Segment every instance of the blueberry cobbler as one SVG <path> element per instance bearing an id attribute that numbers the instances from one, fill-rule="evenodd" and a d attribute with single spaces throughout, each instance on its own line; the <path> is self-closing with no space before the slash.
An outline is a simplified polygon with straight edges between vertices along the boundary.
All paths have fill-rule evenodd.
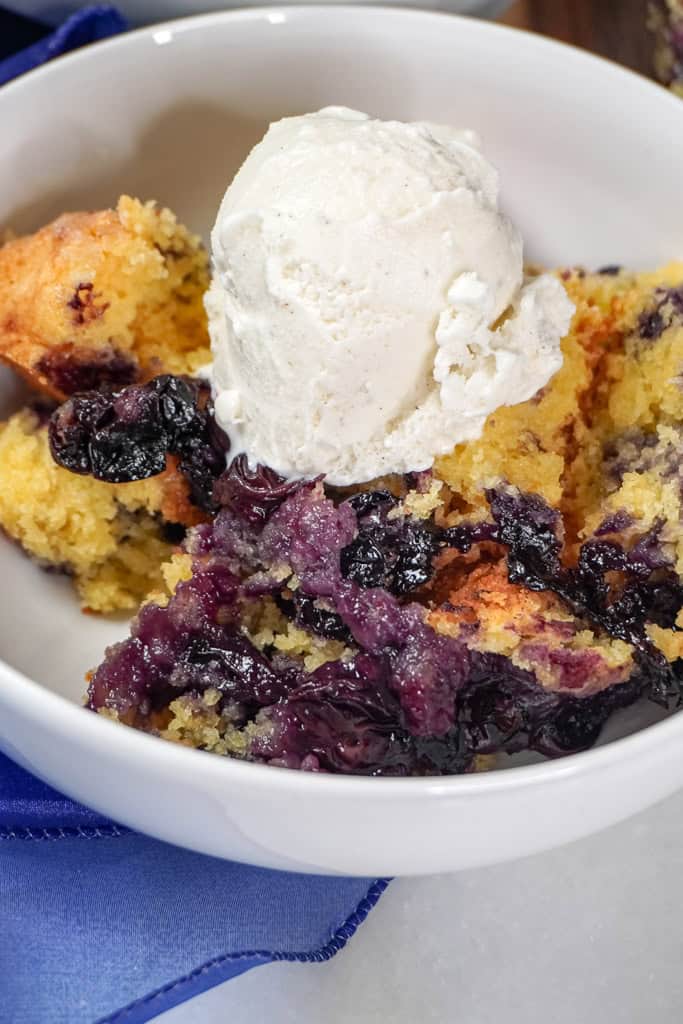
<path id="1" fill-rule="evenodd" d="M 683 264 L 637 275 L 615 266 L 523 274 L 517 236 L 496 208 L 496 185 L 471 136 L 430 125 L 372 121 L 355 112 L 331 109 L 273 125 L 226 193 L 212 237 L 213 284 L 203 248 L 167 210 L 123 198 L 115 211 L 64 216 L 45 229 L 0 248 L 0 355 L 33 385 L 37 400 L 0 426 L 0 524 L 33 558 L 71 573 L 85 608 L 100 612 L 138 607 L 128 638 L 108 649 L 88 677 L 87 706 L 93 711 L 174 742 L 250 761 L 314 771 L 386 776 L 461 774 L 522 750 L 553 758 L 590 748 L 613 712 L 646 698 L 673 709 L 680 702 L 683 659 L 683 532 L 681 528 L 683 417 Z M 331 193 L 328 172 L 343 156 L 354 186 Z"/>

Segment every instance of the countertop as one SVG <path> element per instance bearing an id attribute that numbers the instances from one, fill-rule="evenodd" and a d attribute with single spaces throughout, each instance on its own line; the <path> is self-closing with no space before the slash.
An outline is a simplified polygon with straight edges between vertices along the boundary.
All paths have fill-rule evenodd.
<path id="1" fill-rule="evenodd" d="M 318 965 L 273 964 L 256 969 L 158 1018 L 161 1024 L 437 1024 L 659 1024 L 678 1024 L 683 1018 L 683 974 L 680 967 L 683 936 L 680 907 L 683 894 L 683 792 L 656 807 L 598 835 L 545 854 L 508 864 L 449 876 L 394 881 L 350 944 L 329 963 Z"/>

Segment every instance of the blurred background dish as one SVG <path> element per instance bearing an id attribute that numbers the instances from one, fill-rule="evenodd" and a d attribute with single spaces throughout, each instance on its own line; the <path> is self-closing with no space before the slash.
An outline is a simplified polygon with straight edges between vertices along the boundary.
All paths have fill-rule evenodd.
<path id="1" fill-rule="evenodd" d="M 132 25 L 142 25 L 183 16 L 227 9 L 266 5 L 269 0 L 121 0 L 116 5 Z M 422 7 L 454 13 L 472 15 L 485 18 L 495 18 L 510 5 L 511 0 L 393 0 L 392 6 Z M 13 0 L 7 6 L 21 14 L 55 26 L 66 17 L 85 5 L 75 0 L 56 2 L 52 0 Z M 302 4 L 316 0 L 301 0 Z"/>

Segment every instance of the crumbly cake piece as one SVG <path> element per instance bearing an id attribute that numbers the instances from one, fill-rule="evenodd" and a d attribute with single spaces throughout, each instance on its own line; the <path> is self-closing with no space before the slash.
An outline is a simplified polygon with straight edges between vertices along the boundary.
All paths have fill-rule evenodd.
<path id="1" fill-rule="evenodd" d="M 211 359 L 203 295 L 209 283 L 208 257 L 197 236 L 190 233 L 169 210 L 122 195 L 115 210 L 64 214 L 35 234 L 11 240 L 0 249 L 0 359 L 22 374 L 32 386 L 57 399 L 105 383 L 124 384 L 147 379 L 159 373 L 192 374 Z"/>
<path id="2" fill-rule="evenodd" d="M 618 297 L 622 307 L 617 335 L 604 351 L 596 370 L 591 400 L 585 411 L 590 428 L 586 442 L 578 451 L 572 471 L 579 518 L 586 521 L 611 487 L 611 476 L 607 468 L 614 448 L 620 446 L 633 430 L 652 440 L 659 426 L 680 424 L 683 413 L 683 397 L 680 387 L 682 333 L 680 315 L 683 310 L 683 264 L 670 264 L 655 274 L 630 275 L 622 272 L 613 278 L 611 294 Z"/>
<path id="3" fill-rule="evenodd" d="M 564 364 L 546 388 L 528 402 L 499 408 L 488 417 L 481 439 L 457 446 L 453 453 L 437 460 L 436 474 L 446 482 L 467 514 L 485 505 L 484 490 L 502 480 L 527 493 L 536 493 L 563 512 L 568 528 L 578 533 L 591 508 L 601 499 L 601 451 L 609 436 L 619 434 L 635 416 L 644 427 L 654 424 L 662 401 L 676 413 L 681 403 L 681 393 L 675 382 L 678 371 L 676 343 L 654 349 L 641 347 L 636 355 L 639 317 L 668 316 L 666 303 L 657 311 L 661 297 L 673 292 L 683 279 L 683 264 L 672 264 L 655 273 L 634 275 L 611 266 L 608 273 L 588 274 L 579 269 L 562 271 L 562 279 L 576 310 L 569 333 L 562 343 Z"/>
<path id="4" fill-rule="evenodd" d="M 577 309 L 570 332 L 562 342 L 563 364 L 548 386 L 528 402 L 499 408 L 488 417 L 480 439 L 457 445 L 452 453 L 437 460 L 436 472 L 462 504 L 463 514 L 485 508 L 485 488 L 502 479 L 526 492 L 541 494 L 553 507 L 559 505 L 563 497 L 566 465 L 573 451 L 583 438 L 587 429 L 582 414 L 582 399 L 589 392 L 592 381 L 592 349 L 598 342 L 597 335 L 608 335 L 612 328 L 611 320 L 593 308 L 589 296 L 580 295 Z"/>
<path id="5" fill-rule="evenodd" d="M 186 482 L 172 465 L 164 474 L 133 483 L 111 484 L 70 473 L 54 463 L 49 450 L 46 425 L 40 415 L 25 408 L 0 425 L 0 527 L 41 564 L 65 571 L 72 575 L 84 608 L 91 611 L 104 612 L 136 609 L 147 593 L 162 584 L 161 566 L 173 552 L 169 524 L 198 521 L 197 509 L 189 503 Z"/>
<path id="6" fill-rule="evenodd" d="M 613 685 L 626 682 L 634 670 L 633 649 L 623 641 L 605 635 L 581 622 L 554 593 L 525 589 L 510 582 L 506 562 L 502 560 L 480 563 L 466 573 L 457 565 L 451 579 L 448 570 L 442 570 L 436 578 L 438 604 L 429 612 L 427 621 L 437 632 L 460 639 L 470 650 L 506 656 L 516 668 L 531 672 L 547 692 L 563 692 L 582 697 L 598 693 Z"/>
<path id="7" fill-rule="evenodd" d="M 0 528 L 43 565 L 71 573 L 87 610 L 103 612 L 135 608 L 150 589 L 156 589 L 160 576 L 160 566 L 170 551 L 170 539 L 181 540 L 186 528 L 207 520 L 214 474 L 226 464 L 224 452 L 209 445 L 208 387 L 204 382 L 163 374 L 146 385 L 128 387 L 120 404 L 117 391 L 103 390 L 73 396 L 52 415 L 24 409 L 0 425 Z M 116 419 L 117 411 L 129 419 L 148 446 L 145 459 L 136 459 L 134 450 L 122 436 Z M 67 450 L 78 458 L 68 464 L 71 472 L 56 463 L 51 450 L 68 436 Z M 186 428 L 183 438 L 162 419 L 168 411 L 173 418 L 182 417 Z M 97 435 L 78 450 L 72 439 L 82 437 L 87 424 Z M 169 445 L 158 447 L 162 435 Z M 150 447 L 157 430 L 156 445 Z"/>
<path id="8" fill-rule="evenodd" d="M 34 388 L 58 399 L 73 391 L 152 377 L 158 373 L 191 374 L 211 358 L 202 296 L 208 283 L 208 259 L 198 239 L 180 224 L 170 210 L 122 196 L 115 210 L 66 214 L 31 236 L 8 240 L 0 250 L 0 358 L 22 374 Z M 178 471 L 179 456 L 168 454 L 164 473 L 138 482 L 113 484 L 82 475 L 75 476 L 55 464 L 48 446 L 47 414 L 25 409 L 0 425 L 0 527 L 40 563 L 72 574 L 85 609 L 100 612 L 131 610 L 161 581 L 160 567 L 173 549 L 169 540 L 206 517 L 192 499 L 187 478 Z"/>

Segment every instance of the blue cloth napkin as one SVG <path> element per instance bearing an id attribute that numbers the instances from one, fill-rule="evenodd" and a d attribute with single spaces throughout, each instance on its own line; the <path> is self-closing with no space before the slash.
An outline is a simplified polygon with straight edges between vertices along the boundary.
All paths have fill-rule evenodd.
<path id="1" fill-rule="evenodd" d="M 128 27 L 125 19 L 114 7 L 107 5 L 87 6 L 75 13 L 54 31 L 38 22 L 23 17 L 0 7 L 0 57 L 0 85 L 50 60 L 85 44 L 103 39 L 123 31 Z"/>
<path id="2" fill-rule="evenodd" d="M 322 962 L 333 956 L 349 940 L 386 887 L 384 880 L 311 877 L 257 869 L 180 850 L 134 833 L 65 798 L 0 754 L 0 1022 L 11 1024 L 140 1024 L 205 990 L 255 966 L 279 960 Z M 125 22 L 114 8 L 100 6 L 83 9 L 54 31 L 0 8 L 0 84 L 68 50 L 125 29 Z"/>
<path id="3" fill-rule="evenodd" d="M 0 1021 L 18 1024 L 141 1024 L 182 1002 L 253 967 L 275 961 L 322 962 L 334 956 L 352 936 L 386 887 L 385 880 L 329 878 L 272 872 L 187 852 L 131 832 L 72 802 L 0 755 Z"/>

